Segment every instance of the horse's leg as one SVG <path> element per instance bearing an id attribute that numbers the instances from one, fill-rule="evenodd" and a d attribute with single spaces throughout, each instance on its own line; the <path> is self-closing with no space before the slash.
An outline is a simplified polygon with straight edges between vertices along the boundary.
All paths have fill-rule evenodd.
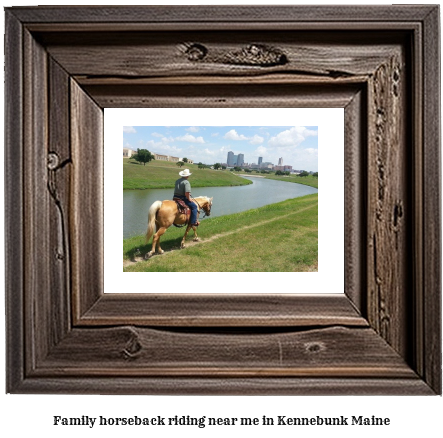
<path id="1" fill-rule="evenodd" d="M 159 254 L 163 254 L 165 252 L 161 249 L 160 244 L 160 237 L 166 232 L 167 228 L 165 227 L 160 227 L 155 234 L 153 238 L 153 241 L 151 251 L 147 253 L 145 257 L 146 259 L 151 257 L 155 252 L 156 246 L 157 244 L 157 249 Z"/>
<path id="2" fill-rule="evenodd" d="M 197 233 L 197 227 L 193 226 L 192 227 L 192 228 L 194 232 L 194 236 L 193 241 L 199 241 L 199 239 Z"/>
<path id="3" fill-rule="evenodd" d="M 181 243 L 181 248 L 185 248 L 185 240 L 189 231 L 191 227 L 191 225 L 188 225 L 187 227 Z"/>
<path id="4" fill-rule="evenodd" d="M 154 237 L 153 242 L 153 249 L 155 248 L 155 244 L 157 244 L 157 251 L 159 254 L 163 254 L 165 252 L 161 249 L 160 244 L 160 237 L 166 232 L 167 228 L 165 227 L 164 227 L 159 228 L 159 229 Z"/>

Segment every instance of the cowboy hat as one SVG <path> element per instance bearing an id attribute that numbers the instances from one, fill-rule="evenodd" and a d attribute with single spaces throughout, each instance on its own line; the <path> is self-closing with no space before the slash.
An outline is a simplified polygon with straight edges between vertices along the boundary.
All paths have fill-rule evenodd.
<path id="1" fill-rule="evenodd" d="M 189 171 L 189 169 L 184 169 L 183 171 L 179 172 L 179 175 L 183 177 L 187 177 L 191 175 L 192 175 Z"/>

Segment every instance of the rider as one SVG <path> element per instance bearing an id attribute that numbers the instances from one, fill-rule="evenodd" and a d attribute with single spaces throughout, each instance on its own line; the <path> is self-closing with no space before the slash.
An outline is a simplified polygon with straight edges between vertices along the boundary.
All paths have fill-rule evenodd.
<path id="1" fill-rule="evenodd" d="M 196 204 L 191 200 L 191 186 L 188 180 L 189 176 L 192 175 L 189 171 L 189 169 L 185 169 L 179 173 L 180 177 L 175 183 L 174 197 L 182 199 L 185 203 L 191 210 L 191 214 L 190 221 L 191 225 L 197 226 L 200 224 L 197 220 L 197 214 L 198 208 Z"/>

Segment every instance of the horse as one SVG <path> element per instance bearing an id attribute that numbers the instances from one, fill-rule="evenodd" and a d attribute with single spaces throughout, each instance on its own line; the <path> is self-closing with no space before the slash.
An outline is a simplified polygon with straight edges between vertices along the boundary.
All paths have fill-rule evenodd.
<path id="1" fill-rule="evenodd" d="M 179 212 L 175 201 L 167 200 L 162 201 L 155 201 L 149 209 L 148 218 L 148 226 L 146 234 L 146 241 L 148 242 L 154 232 L 154 227 L 156 227 L 156 232 L 153 237 L 152 250 L 145 255 L 145 259 L 149 258 L 155 253 L 156 245 L 158 254 L 164 253 L 160 246 L 160 238 L 172 224 L 185 226 L 184 225 L 187 221 L 187 216 Z M 213 197 L 209 198 L 205 196 L 203 196 L 191 199 L 197 204 L 198 210 L 197 219 L 202 209 L 206 216 L 210 216 Z M 194 232 L 194 241 L 198 241 L 199 239 L 197 235 L 196 226 L 188 224 L 185 233 L 181 242 L 181 248 L 185 248 L 185 240 L 190 229 L 192 228 Z"/>

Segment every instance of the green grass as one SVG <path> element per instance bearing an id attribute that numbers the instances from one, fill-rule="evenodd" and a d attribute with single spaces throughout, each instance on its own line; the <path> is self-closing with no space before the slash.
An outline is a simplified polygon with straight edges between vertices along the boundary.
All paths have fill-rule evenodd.
<path id="1" fill-rule="evenodd" d="M 269 175 L 265 174 L 259 174 L 255 172 L 250 173 L 242 172 L 234 172 L 238 175 L 249 176 L 262 176 L 268 179 L 278 180 L 280 181 L 289 182 L 307 185 L 318 189 L 318 178 L 311 175 L 305 177 L 301 177 L 296 175 L 283 176 L 279 175 L 277 176 L 274 174 Z"/>
<path id="2" fill-rule="evenodd" d="M 246 272 L 290 272 L 317 271 L 318 249 L 318 195 L 314 194 L 277 203 L 239 213 L 203 220 L 197 231 L 201 241 L 196 243 L 192 242 L 193 232 L 189 233 L 186 248 L 180 250 L 180 243 L 185 230 L 172 227 L 161 237 L 161 247 L 166 252 L 162 255 L 156 255 L 145 261 L 141 257 L 151 249 L 152 240 L 147 244 L 143 235 L 124 239 L 123 258 L 126 272 Z"/>
<path id="3" fill-rule="evenodd" d="M 307 177 L 302 177 L 295 175 L 283 176 L 269 175 L 265 175 L 266 178 L 269 179 L 277 180 L 295 183 L 307 185 L 316 188 L 318 188 L 318 177 L 315 177 L 311 175 L 305 176 Z"/>
<path id="4" fill-rule="evenodd" d="M 178 172 L 185 168 L 189 168 L 192 175 L 189 180 L 192 187 L 206 187 L 229 186 L 235 186 L 251 184 L 251 181 L 241 178 L 228 171 L 219 171 L 208 169 L 198 169 L 197 164 L 185 164 L 181 169 L 174 163 L 153 160 L 145 165 L 140 164 L 134 160 L 123 158 L 123 190 L 136 189 L 169 188 L 173 188 L 175 182 L 179 177 Z"/>

